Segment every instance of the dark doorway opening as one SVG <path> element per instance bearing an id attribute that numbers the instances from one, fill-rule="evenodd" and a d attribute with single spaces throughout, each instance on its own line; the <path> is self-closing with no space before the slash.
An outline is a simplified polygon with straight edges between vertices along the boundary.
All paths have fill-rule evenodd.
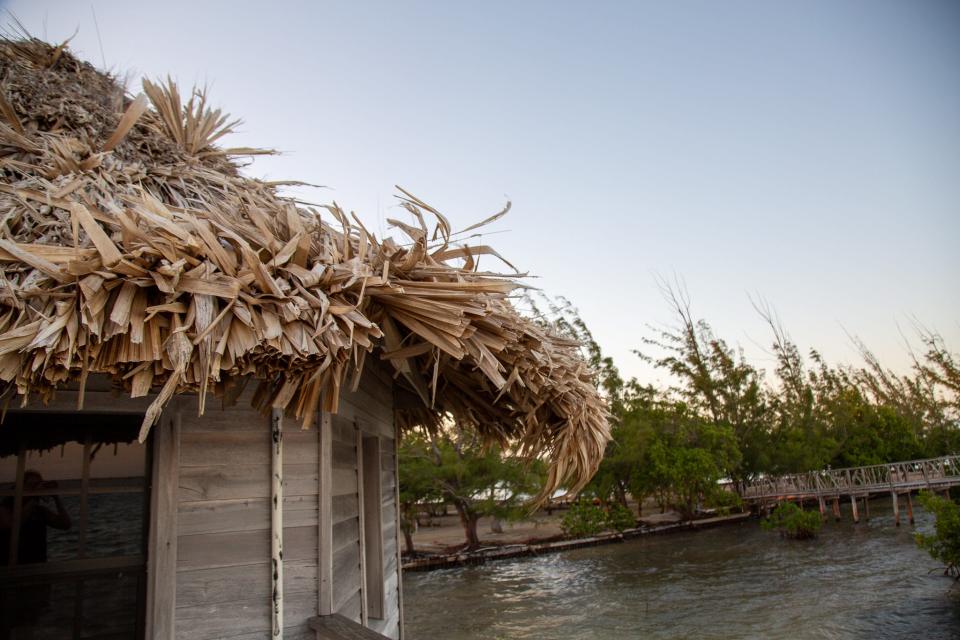
<path id="1" fill-rule="evenodd" d="M 141 417 L 136 415 L 39 412 L 9 413 L 0 427 L 0 640 L 29 639 L 138 640 L 143 637 L 146 581 L 146 554 L 149 508 L 150 448 L 136 442 Z"/>

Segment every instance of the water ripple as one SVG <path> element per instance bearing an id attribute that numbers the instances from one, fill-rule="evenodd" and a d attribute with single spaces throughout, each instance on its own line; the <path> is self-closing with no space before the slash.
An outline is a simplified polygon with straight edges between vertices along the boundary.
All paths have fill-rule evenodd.
<path id="1" fill-rule="evenodd" d="M 871 506 L 874 518 L 855 526 L 851 522 L 828 523 L 817 541 L 785 542 L 749 523 L 700 532 L 682 533 L 481 566 L 411 574 L 404 577 L 406 633 L 411 638 L 452 640 L 513 638 L 534 640 L 628 638 L 907 638 L 960 638 L 960 590 L 934 570 L 938 565 L 913 544 L 911 527 L 893 528 L 892 515 L 878 504 Z M 931 523 L 920 513 L 917 528 L 930 529 Z"/>

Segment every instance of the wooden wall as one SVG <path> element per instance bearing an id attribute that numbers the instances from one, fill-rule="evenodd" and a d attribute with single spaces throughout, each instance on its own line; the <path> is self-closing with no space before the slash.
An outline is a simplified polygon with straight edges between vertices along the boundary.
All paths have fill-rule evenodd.
<path id="1" fill-rule="evenodd" d="M 395 452 L 391 385 L 388 377 L 373 371 L 365 375 L 357 392 L 343 394 L 339 413 L 327 419 L 330 430 L 330 520 L 325 523 L 319 519 L 321 458 L 320 418 L 313 429 L 303 432 L 296 420 L 284 420 L 284 636 L 285 640 L 313 639 L 305 621 L 318 613 L 319 539 L 325 526 L 332 544 L 332 609 L 391 637 L 399 637 L 400 606 L 398 585 L 395 492 Z M 227 637 L 243 640 L 270 637 L 270 443 L 269 420 L 250 409 L 249 398 L 255 386 L 252 382 L 234 407 L 224 409 L 211 400 L 203 417 L 196 417 L 195 400 L 185 399 L 180 417 L 179 478 L 177 501 L 176 638 L 183 640 L 203 640 Z M 362 587 L 360 504 L 357 456 L 358 431 L 381 436 L 386 614 L 383 620 L 366 619 Z"/>
<path id="2" fill-rule="evenodd" d="M 362 509 L 359 492 L 357 456 L 357 432 L 380 437 L 381 453 L 381 519 L 384 525 L 382 535 L 385 612 L 382 619 L 367 618 L 366 625 L 385 635 L 395 638 L 399 635 L 401 602 L 399 588 L 396 493 L 396 456 L 392 390 L 389 378 L 380 371 L 370 369 L 356 392 L 343 394 L 337 415 L 331 416 L 332 446 L 332 510 L 333 594 L 333 611 L 360 622 L 364 619 L 361 567 L 360 513 Z"/>
<path id="3" fill-rule="evenodd" d="M 166 625 L 172 623 L 178 640 L 267 640 L 270 636 L 270 420 L 251 409 L 249 401 L 257 382 L 252 381 L 233 407 L 225 408 L 211 396 L 202 417 L 197 416 L 197 397 L 181 396 L 172 400 L 156 429 L 170 429 L 177 436 L 163 439 L 164 454 L 154 459 L 173 456 L 162 472 L 157 484 L 175 483 L 176 490 L 163 500 L 172 506 L 167 514 L 153 514 L 151 545 L 164 538 L 158 531 L 171 524 L 176 530 L 161 553 L 152 546 L 151 572 L 158 557 L 169 558 L 173 575 L 154 575 L 153 591 L 166 591 L 176 601 L 172 620 L 160 611 L 155 633 L 169 638 Z M 384 372 L 368 365 L 357 393 L 343 392 L 339 414 L 318 419 L 311 430 L 302 431 L 297 420 L 284 420 L 284 640 L 314 640 L 315 634 L 307 628 L 306 620 L 321 611 L 319 587 L 321 534 L 332 541 L 332 609 L 394 639 L 400 635 L 401 611 L 396 515 L 396 454 L 391 380 Z M 362 508 L 358 477 L 357 446 L 359 433 L 380 436 L 385 609 L 383 619 L 367 619 L 362 588 L 360 516 Z M 131 399 L 113 392 L 102 377 L 92 377 L 85 396 L 85 413 L 116 412 L 142 415 L 151 398 Z M 325 523 L 319 518 L 322 459 L 330 460 L 330 519 Z M 31 404 L 30 410 L 74 411 L 78 393 L 67 388 L 47 408 Z M 332 445 L 328 457 L 321 456 L 321 427 L 328 423 Z M 154 597 L 159 604 L 169 600 Z"/>
<path id="4" fill-rule="evenodd" d="M 270 440 L 269 419 L 250 409 L 249 400 L 256 384 L 250 384 L 235 406 L 223 409 L 211 398 L 202 417 L 196 416 L 195 399 L 184 399 L 180 415 L 179 476 L 177 505 L 176 638 L 184 640 L 203 640 L 215 638 L 267 638 L 271 627 L 270 608 L 271 579 L 270 564 Z M 284 420 L 284 614 L 286 639 L 311 638 L 305 622 L 317 610 L 318 514 L 318 431 L 301 431 L 296 421 Z"/>

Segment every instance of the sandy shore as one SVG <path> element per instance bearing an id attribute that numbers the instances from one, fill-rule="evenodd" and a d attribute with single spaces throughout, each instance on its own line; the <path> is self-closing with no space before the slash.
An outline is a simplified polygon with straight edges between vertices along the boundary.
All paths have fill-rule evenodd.
<path id="1" fill-rule="evenodd" d="M 495 533 L 491 529 L 492 518 L 481 518 L 478 527 L 478 533 L 482 544 L 491 546 L 511 544 L 529 543 L 537 540 L 550 539 L 562 535 L 560 524 L 565 510 L 554 510 L 552 514 L 541 511 L 523 521 L 502 523 L 503 533 Z M 422 525 L 414 535 L 414 543 L 417 552 L 441 553 L 465 542 L 464 533 L 458 517 L 451 508 L 448 515 L 421 519 Z M 677 522 L 681 520 L 680 514 L 671 511 L 661 514 L 655 504 L 644 504 L 644 516 L 639 523 L 652 526 Z M 631 510 L 636 514 L 636 504 L 630 504 Z"/>

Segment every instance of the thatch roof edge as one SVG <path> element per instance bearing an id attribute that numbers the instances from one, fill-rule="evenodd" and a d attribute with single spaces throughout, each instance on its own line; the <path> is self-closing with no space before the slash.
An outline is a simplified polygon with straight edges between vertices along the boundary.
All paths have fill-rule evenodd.
<path id="1" fill-rule="evenodd" d="M 453 228 L 441 213 L 403 189 L 398 198 L 415 223 L 391 222 L 407 240 L 379 239 L 334 203 L 315 211 L 278 196 L 272 185 L 240 175 L 228 151 L 214 145 L 232 124 L 195 92 L 184 104 L 174 83 L 144 84 L 145 96 L 130 97 L 111 79 L 65 51 L 35 40 L 0 43 L 0 62 L 5 80 L 0 96 L 0 347 L 0 386 L 5 392 L 48 399 L 64 382 L 82 381 L 91 373 L 105 373 L 134 397 L 157 393 L 144 421 L 143 437 L 172 395 L 186 391 L 226 393 L 233 379 L 253 375 L 262 381 L 255 400 L 260 409 L 281 408 L 309 425 L 317 407 L 336 412 L 340 390 L 358 380 L 368 353 L 390 362 L 399 383 L 424 400 L 422 408 L 399 413 L 403 426 L 435 426 L 447 416 L 493 440 L 518 443 L 524 454 L 551 457 L 549 492 L 562 485 L 581 487 L 597 467 L 609 435 L 605 406 L 576 344 L 518 312 L 509 298 L 521 275 L 480 272 L 481 256 L 499 257 L 491 247 L 455 245 Z"/>

